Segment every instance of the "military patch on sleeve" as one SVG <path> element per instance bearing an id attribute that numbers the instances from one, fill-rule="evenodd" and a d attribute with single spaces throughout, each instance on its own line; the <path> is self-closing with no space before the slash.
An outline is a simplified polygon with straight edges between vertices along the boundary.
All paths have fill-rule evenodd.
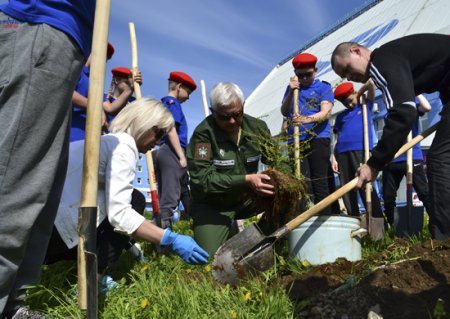
<path id="1" fill-rule="evenodd" d="M 195 145 L 195 157 L 196 159 L 205 160 L 210 160 L 211 156 L 211 144 L 209 143 L 200 143 Z"/>

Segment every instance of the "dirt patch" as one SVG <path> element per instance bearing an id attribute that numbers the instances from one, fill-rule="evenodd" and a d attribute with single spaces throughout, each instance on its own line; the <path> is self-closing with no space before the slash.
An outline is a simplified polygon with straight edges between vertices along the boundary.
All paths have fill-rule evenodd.
<path id="1" fill-rule="evenodd" d="M 402 248 L 408 249 L 405 259 L 394 263 L 368 270 L 368 262 L 359 262 L 353 263 L 343 260 L 330 264 L 318 266 L 299 276 L 290 275 L 283 278 L 283 284 L 289 292 L 290 299 L 300 303 L 309 300 L 309 304 L 298 311 L 297 318 L 340 318 L 368 318 L 368 314 L 371 310 L 384 318 L 406 319 L 415 318 L 450 318 L 450 240 L 432 246 L 430 242 L 409 247 L 400 238 L 390 249 L 397 249 Z M 442 313 L 447 313 L 439 317 L 434 316 L 434 311 L 439 298 L 443 301 Z M 373 257 L 381 260 L 386 256 L 380 255 Z"/>

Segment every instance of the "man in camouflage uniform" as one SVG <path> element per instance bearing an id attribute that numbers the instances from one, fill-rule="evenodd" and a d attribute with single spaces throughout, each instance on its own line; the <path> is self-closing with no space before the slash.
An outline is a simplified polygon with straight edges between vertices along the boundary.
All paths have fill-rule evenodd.
<path id="1" fill-rule="evenodd" d="M 222 243 L 235 233 L 235 220 L 248 217 L 259 212 L 249 212 L 245 194 L 252 191 L 261 196 L 273 196 L 273 185 L 267 183 L 270 178 L 267 174 L 257 174 L 258 165 L 261 155 L 260 147 L 258 141 L 265 137 L 270 138 L 270 131 L 265 123 L 244 113 L 244 99 L 242 91 L 236 84 L 229 82 L 222 82 L 215 85 L 210 94 L 211 115 L 199 124 L 191 137 L 187 150 L 187 154 L 192 200 L 192 214 L 194 225 L 194 235 L 196 242 L 212 256 Z"/>

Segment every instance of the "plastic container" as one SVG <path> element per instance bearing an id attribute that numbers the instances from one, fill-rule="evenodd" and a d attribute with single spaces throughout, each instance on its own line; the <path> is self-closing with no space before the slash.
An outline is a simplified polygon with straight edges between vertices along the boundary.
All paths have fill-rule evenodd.
<path id="1" fill-rule="evenodd" d="M 292 231 L 287 235 L 289 251 L 290 255 L 303 261 L 307 261 L 312 265 L 316 265 L 333 262 L 339 258 L 345 258 L 350 261 L 356 261 L 361 259 L 361 248 L 360 237 L 367 233 L 366 229 L 360 228 L 360 222 L 359 218 L 347 216 L 314 216 Z"/>

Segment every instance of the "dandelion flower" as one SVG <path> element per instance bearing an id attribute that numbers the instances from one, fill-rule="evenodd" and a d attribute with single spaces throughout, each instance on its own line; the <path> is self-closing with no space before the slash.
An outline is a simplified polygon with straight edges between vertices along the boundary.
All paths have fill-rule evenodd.
<path id="1" fill-rule="evenodd" d="M 146 262 L 141 268 L 141 273 L 144 273 L 149 267 L 149 266 Z"/>
<path id="2" fill-rule="evenodd" d="M 149 304 L 149 303 L 147 298 L 145 298 L 142 300 L 141 301 L 140 305 L 142 309 L 146 308 Z"/>
<path id="3" fill-rule="evenodd" d="M 248 302 L 251 298 L 251 293 L 249 290 L 244 296 L 244 302 Z"/>

